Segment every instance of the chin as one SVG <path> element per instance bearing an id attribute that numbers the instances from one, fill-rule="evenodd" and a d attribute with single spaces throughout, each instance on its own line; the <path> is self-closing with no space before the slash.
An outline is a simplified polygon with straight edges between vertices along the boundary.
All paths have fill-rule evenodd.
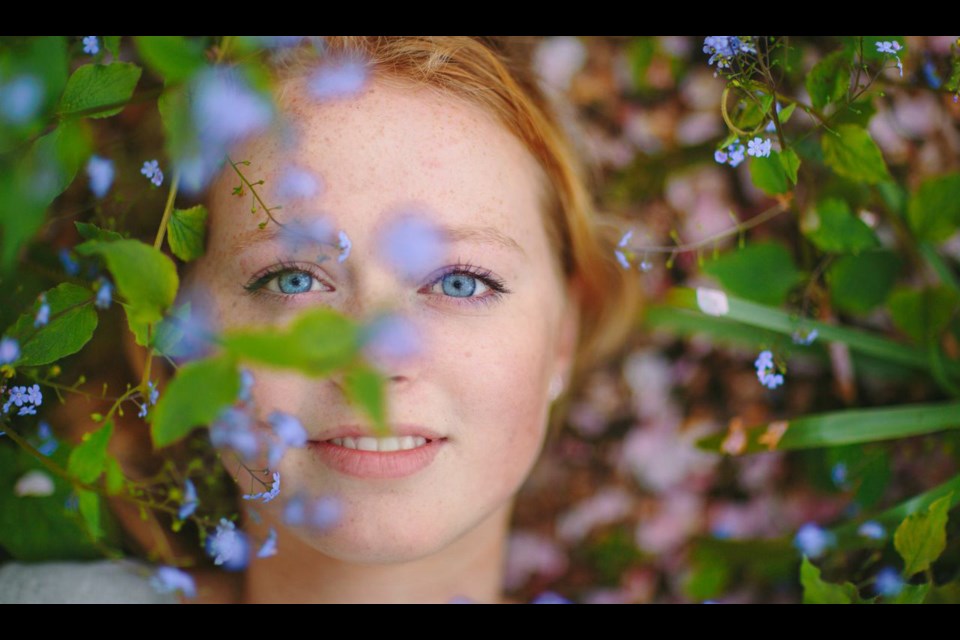
<path id="1" fill-rule="evenodd" d="M 371 522 L 361 526 L 347 517 L 340 525 L 325 533 L 302 531 L 297 532 L 307 544 L 319 552 L 338 561 L 355 564 L 400 564 L 420 560 L 440 552 L 458 536 L 444 536 L 436 528 L 434 524 L 418 527 L 410 523 L 404 524 Z"/>

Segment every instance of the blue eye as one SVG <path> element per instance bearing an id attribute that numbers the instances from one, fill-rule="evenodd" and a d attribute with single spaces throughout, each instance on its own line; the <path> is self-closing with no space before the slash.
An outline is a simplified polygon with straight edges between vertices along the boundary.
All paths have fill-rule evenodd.
<path id="1" fill-rule="evenodd" d="M 489 304 L 512 292 L 502 282 L 488 271 L 469 265 L 461 265 L 449 269 L 437 277 L 421 292 L 434 294 L 443 299 L 454 299 L 453 304 Z M 248 293 L 255 295 L 270 292 L 282 300 L 291 300 L 303 294 L 319 291 L 334 291 L 309 269 L 288 263 L 276 266 L 252 278 L 244 287 Z M 441 284 L 439 292 L 435 289 Z"/>

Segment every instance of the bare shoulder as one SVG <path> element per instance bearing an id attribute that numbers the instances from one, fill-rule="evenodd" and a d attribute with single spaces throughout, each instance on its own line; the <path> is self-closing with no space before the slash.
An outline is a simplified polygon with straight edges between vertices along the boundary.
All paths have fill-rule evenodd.
<path id="1" fill-rule="evenodd" d="M 157 593 L 150 584 L 151 566 L 144 563 L 131 560 L 102 560 L 86 562 L 59 562 L 25 563 L 13 562 L 0 565 L 0 604 L 60 603 L 67 604 L 174 604 L 180 602 L 176 595 Z"/>

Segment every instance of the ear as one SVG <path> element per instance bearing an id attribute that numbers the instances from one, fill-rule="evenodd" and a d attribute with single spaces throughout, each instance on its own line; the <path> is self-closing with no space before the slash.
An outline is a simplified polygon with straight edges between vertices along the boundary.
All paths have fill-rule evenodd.
<path id="1" fill-rule="evenodd" d="M 569 385 L 577 346 L 579 339 L 581 299 L 581 290 L 575 280 L 567 286 L 566 302 L 561 313 L 560 324 L 558 334 L 556 367 L 554 375 L 559 374 L 563 376 L 564 386 Z"/>

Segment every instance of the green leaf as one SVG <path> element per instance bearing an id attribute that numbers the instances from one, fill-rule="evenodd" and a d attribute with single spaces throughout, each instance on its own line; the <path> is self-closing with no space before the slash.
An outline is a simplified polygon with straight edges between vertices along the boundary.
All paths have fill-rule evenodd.
<path id="1" fill-rule="evenodd" d="M 103 472 L 107 461 L 107 450 L 114 428 L 113 421 L 109 421 L 95 431 L 84 434 L 81 443 L 71 451 L 68 462 L 67 471 L 81 482 L 87 484 L 93 484 Z"/>
<path id="2" fill-rule="evenodd" d="M 801 273 L 796 269 L 789 251 L 779 243 L 771 242 L 756 242 L 748 245 L 742 249 L 726 253 L 704 265 L 703 270 L 720 281 L 724 288 L 734 294 L 763 304 L 778 305 L 782 303 L 791 289 L 802 279 Z"/>
<path id="3" fill-rule="evenodd" d="M 746 94 L 741 95 L 740 105 L 742 105 L 741 110 L 735 115 L 733 119 L 735 123 L 739 128 L 747 130 L 753 129 L 759 125 L 767 118 L 773 103 L 773 96 L 767 93 L 762 93 L 759 96 L 755 95 L 751 96 Z"/>
<path id="4" fill-rule="evenodd" d="M 125 476 L 118 462 L 115 457 L 108 455 L 106 459 L 106 477 L 105 482 L 108 495 L 116 495 L 120 493 L 124 486 L 125 480 Z"/>
<path id="5" fill-rule="evenodd" d="M 749 161 L 749 169 L 752 181 L 755 186 L 769 195 L 783 194 L 790 190 L 790 181 L 778 152 L 771 152 L 771 156 L 763 157 L 751 157 Z"/>
<path id="6" fill-rule="evenodd" d="M 826 56 L 816 64 L 808 75 L 806 81 L 806 87 L 811 99 L 814 108 L 821 110 L 829 103 L 838 101 L 846 94 L 850 81 L 849 57 L 844 51 L 837 51 Z"/>
<path id="7" fill-rule="evenodd" d="M 825 163 L 841 176 L 869 184 L 874 184 L 891 179 L 879 148 L 864 128 L 854 125 L 841 125 L 836 128 L 836 133 L 826 132 L 821 136 L 821 145 L 823 149 Z"/>
<path id="8" fill-rule="evenodd" d="M 949 402 L 862 409 L 854 409 L 804 416 L 790 420 L 758 425 L 745 429 L 746 441 L 745 453 L 765 451 L 769 448 L 761 439 L 771 426 L 780 426 L 783 430 L 775 448 L 779 450 L 790 450 L 829 447 L 902 438 L 960 428 L 960 402 Z M 697 441 L 697 446 L 705 450 L 720 451 L 725 434 L 720 432 Z"/>
<path id="9" fill-rule="evenodd" d="M 804 234 L 823 252 L 859 254 L 862 250 L 878 247 L 880 243 L 873 230 L 858 217 L 852 213 L 846 201 L 836 198 L 829 198 L 818 203 L 815 211 L 811 213 L 805 221 Z"/>
<path id="10" fill-rule="evenodd" d="M 88 532 L 94 540 L 98 540 L 103 537 L 104 533 L 101 523 L 101 507 L 99 495 L 95 492 L 82 489 L 77 489 L 79 511 L 87 527 Z"/>
<path id="11" fill-rule="evenodd" d="M 894 324 L 915 342 L 921 344 L 934 339 L 947 327 L 960 301 L 960 297 L 950 288 L 941 285 L 917 290 L 910 287 L 902 287 L 895 290 L 890 296 L 889 309 Z"/>
<path id="12" fill-rule="evenodd" d="M 151 434 L 155 448 L 162 448 L 178 441 L 186 436 L 196 427 L 208 425 L 218 417 L 221 411 L 234 403 L 240 390 L 240 376 L 234 359 L 227 357 L 218 357 L 191 362 L 182 366 L 165 390 L 153 411 L 146 418 L 151 424 Z"/>
<path id="13" fill-rule="evenodd" d="M 905 584 L 898 595 L 885 601 L 891 604 L 922 604 L 927 595 L 930 590 L 930 583 L 923 583 L 916 585 Z"/>
<path id="14" fill-rule="evenodd" d="M 801 162 L 799 157 L 793 149 L 788 148 L 784 151 L 777 154 L 784 171 L 791 183 L 795 185 L 797 182 L 798 172 Z"/>
<path id="15" fill-rule="evenodd" d="M 131 323 L 151 323 L 160 319 L 164 311 L 174 301 L 179 284 L 176 268 L 172 260 L 154 247 L 133 239 L 123 239 L 110 242 L 102 241 L 88 241 L 76 247 L 76 251 L 83 255 L 99 254 L 104 258 L 120 292 L 127 300 L 126 312 Z"/>
<path id="16" fill-rule="evenodd" d="M 727 304 L 723 318 L 751 327 L 772 331 L 790 337 L 797 328 L 798 322 L 795 314 L 768 306 L 758 304 L 718 291 L 703 287 L 696 289 L 681 287 L 674 287 L 667 291 L 666 304 L 684 309 L 698 310 L 699 318 L 710 318 L 698 305 L 698 289 L 721 295 Z M 874 333 L 805 319 L 804 325 L 819 332 L 818 342 L 843 342 L 852 350 L 874 358 L 880 364 L 886 363 L 907 367 L 925 373 L 929 371 L 929 356 L 926 349 L 920 349 L 878 336 Z M 960 375 L 960 364 L 948 362 L 944 366 L 951 375 Z"/>
<path id="17" fill-rule="evenodd" d="M 919 572 L 924 571 L 941 555 L 946 545 L 946 527 L 952 496 L 952 492 L 931 503 L 928 509 L 921 512 L 910 514 L 898 527 L 894 536 L 894 544 L 897 551 L 903 559 L 905 564 L 904 575 L 908 578 Z"/>
<path id="18" fill-rule="evenodd" d="M 81 122 L 62 122 L 56 129 L 36 140 L 22 158 L 15 162 L 11 171 L 0 171 L 0 199 L 6 211 L 17 214 L 0 216 L 0 264 L 4 271 L 8 271 L 20 249 L 43 225 L 46 210 L 55 197 L 62 193 L 73 180 L 80 165 L 89 153 L 89 139 L 86 127 Z"/>
<path id="19" fill-rule="evenodd" d="M 373 422 L 374 429 L 378 434 L 386 435 L 390 433 L 386 423 L 386 410 L 384 388 L 386 381 L 382 375 L 373 369 L 361 366 L 357 366 L 348 371 L 344 378 L 345 388 L 350 401 L 361 406 Z"/>
<path id="20" fill-rule="evenodd" d="M 946 175 L 925 179 L 910 199 L 907 212 L 910 226 L 919 239 L 937 243 L 946 239 L 954 233 L 960 225 L 960 173 L 951 173 Z"/>
<path id="21" fill-rule="evenodd" d="M 61 116 L 82 115 L 93 118 L 102 118 L 111 116 L 120 112 L 131 97 L 141 74 L 141 68 L 134 64 L 123 62 L 114 62 L 106 65 L 89 64 L 79 67 L 70 77 L 61 100 L 59 110 Z"/>
<path id="22" fill-rule="evenodd" d="M 46 300 L 50 307 L 50 319 L 47 325 L 38 328 L 34 328 L 34 321 L 40 306 L 39 300 L 35 302 L 31 310 L 21 315 L 15 324 L 6 334 L 20 342 L 21 354 L 19 360 L 13 363 L 17 366 L 37 366 L 51 363 L 78 352 L 92 337 L 98 323 L 98 317 L 91 303 L 93 296 L 90 290 L 70 283 L 62 283 L 55 288 L 46 292 Z"/>
<path id="23" fill-rule="evenodd" d="M 803 589 L 803 604 L 852 604 L 855 599 L 851 597 L 850 586 L 856 593 L 856 589 L 852 584 L 848 583 L 841 585 L 827 582 L 821 579 L 821 572 L 804 554 L 800 572 L 800 578 Z"/>
<path id="24" fill-rule="evenodd" d="M 58 475 L 50 473 L 40 462 L 20 447 L 0 446 L 0 547 L 17 560 L 27 562 L 60 559 L 78 560 L 101 557 L 102 553 L 91 544 L 78 517 L 64 509 L 65 502 L 72 491 L 72 485 Z M 40 469 L 54 481 L 54 494 L 43 497 L 19 497 L 12 491 L 18 479 L 28 472 Z M 61 445 L 48 460 L 61 467 L 65 465 L 68 453 L 66 445 Z"/>
<path id="25" fill-rule="evenodd" d="M 115 58 L 119 56 L 119 52 L 121 36 L 103 36 L 104 44 L 105 49 L 112 54 Z"/>
<path id="26" fill-rule="evenodd" d="M 206 224 L 208 213 L 206 207 L 198 205 L 187 210 L 174 209 L 168 225 L 168 242 L 173 253 L 179 258 L 187 262 L 197 259 L 204 254 L 204 247 Z"/>
<path id="27" fill-rule="evenodd" d="M 857 125 L 866 128 L 876 111 L 872 98 L 868 98 L 850 103 L 838 105 L 837 110 L 832 118 L 834 125 L 847 124 Z"/>
<path id="28" fill-rule="evenodd" d="M 157 73 L 169 84 L 179 83 L 189 79 L 196 71 L 206 65 L 203 44 L 196 40 L 190 40 L 182 36 L 138 36 L 133 39 L 145 64 Z"/>
<path id="29" fill-rule="evenodd" d="M 124 236 L 115 231 L 102 229 L 91 223 L 79 222 L 75 222 L 74 224 L 80 236 L 87 240 L 96 240 L 111 241 L 124 239 Z"/>
<path id="30" fill-rule="evenodd" d="M 359 347 L 359 333 L 355 324 L 345 317 L 330 309 L 316 308 L 303 313 L 286 328 L 269 327 L 261 329 L 239 330 L 224 336 L 223 343 L 229 352 L 241 359 L 279 368 L 294 369 L 313 376 L 325 375 L 348 365 L 354 359 Z"/>
<path id="31" fill-rule="evenodd" d="M 796 103 L 790 103 L 785 107 L 780 110 L 777 114 L 778 119 L 782 125 L 786 123 L 791 119 L 796 107 Z"/>
<path id="32" fill-rule="evenodd" d="M 856 314 L 865 314 L 887 299 L 901 268 L 901 260 L 896 253 L 885 251 L 867 251 L 857 255 L 845 255 L 834 261 L 828 270 L 826 276 L 833 304 L 843 311 Z"/>

